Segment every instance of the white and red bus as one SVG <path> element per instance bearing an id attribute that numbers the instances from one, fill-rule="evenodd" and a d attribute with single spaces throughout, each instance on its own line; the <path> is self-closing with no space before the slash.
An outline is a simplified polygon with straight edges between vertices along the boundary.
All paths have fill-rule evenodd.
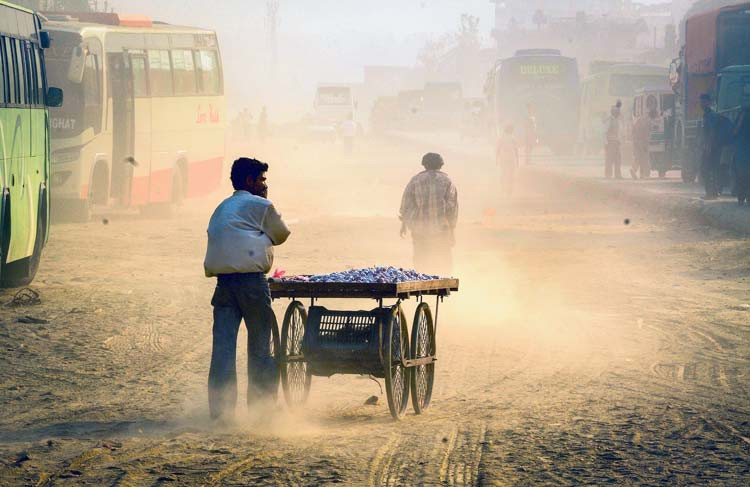
<path id="1" fill-rule="evenodd" d="M 226 118 L 221 57 L 216 35 L 213 31 L 154 22 L 147 18 L 106 13 L 78 14 L 74 17 L 48 13 L 45 28 L 55 40 L 47 58 L 47 69 L 50 82 L 64 88 L 66 95 L 63 107 L 51 110 L 52 142 L 51 196 L 53 210 L 85 220 L 96 207 L 173 207 L 187 198 L 208 194 L 220 186 L 224 161 Z"/>

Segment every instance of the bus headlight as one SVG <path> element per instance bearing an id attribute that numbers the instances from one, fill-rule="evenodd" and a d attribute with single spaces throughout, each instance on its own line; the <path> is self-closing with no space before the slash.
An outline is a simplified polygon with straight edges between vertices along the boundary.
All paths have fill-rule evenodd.
<path id="1" fill-rule="evenodd" d="M 52 153 L 52 163 L 57 164 L 73 162 L 80 158 L 80 148 L 76 147 L 77 148 L 69 148 L 57 150 Z"/>

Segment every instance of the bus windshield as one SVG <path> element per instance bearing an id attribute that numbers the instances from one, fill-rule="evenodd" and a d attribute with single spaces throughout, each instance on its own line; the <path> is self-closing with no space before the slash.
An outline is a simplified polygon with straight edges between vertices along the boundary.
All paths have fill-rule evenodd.
<path id="1" fill-rule="evenodd" d="M 657 75 L 649 74 L 645 75 L 641 74 L 637 75 L 631 74 L 613 74 L 610 79 L 609 94 L 612 96 L 633 97 L 638 89 L 651 86 L 661 86 L 667 84 L 667 75 Z"/>
<path id="2" fill-rule="evenodd" d="M 72 57 L 75 49 L 82 49 L 82 41 L 81 36 L 75 33 L 63 32 L 54 32 L 54 44 L 45 52 L 46 67 L 50 85 L 62 88 L 65 94 L 65 100 L 62 107 L 50 109 L 50 120 L 53 136 L 57 138 L 71 137 L 79 135 L 88 128 L 93 128 L 96 133 L 101 127 L 102 94 L 101 89 L 101 58 L 98 54 L 102 51 L 96 43 L 85 49 L 87 53 L 84 63 L 83 77 L 80 83 L 71 80 L 68 75 Z"/>
<path id="3" fill-rule="evenodd" d="M 745 106 L 750 106 L 750 73 L 742 74 L 728 74 L 722 75 L 718 94 L 717 107 L 720 111 L 733 109 Z"/>
<path id="4" fill-rule="evenodd" d="M 347 87 L 322 87 L 317 89 L 317 103 L 320 105 L 347 105 L 351 104 L 351 90 Z"/>

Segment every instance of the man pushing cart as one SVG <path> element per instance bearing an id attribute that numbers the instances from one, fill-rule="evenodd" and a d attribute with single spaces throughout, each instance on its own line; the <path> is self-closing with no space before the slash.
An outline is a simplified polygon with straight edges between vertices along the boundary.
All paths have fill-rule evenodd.
<path id="1" fill-rule="evenodd" d="M 434 380 L 437 311 L 441 299 L 458 289 L 458 281 L 391 267 L 354 270 L 319 276 L 298 276 L 268 280 L 266 275 L 273 265 L 273 246 L 283 244 L 291 234 L 267 196 L 266 173 L 269 165 L 253 159 L 240 158 L 232 165 L 231 178 L 235 193 L 218 206 L 209 222 L 207 254 L 204 264 L 206 275 L 218 277 L 212 303 L 214 310 L 213 345 L 208 384 L 210 414 L 213 419 L 231 419 L 236 403 L 236 342 L 240 323 L 243 318 L 248 329 L 248 406 L 275 406 L 279 372 L 288 407 L 298 407 L 308 399 L 312 376 L 330 376 L 334 374 L 364 374 L 384 379 L 390 412 L 396 420 L 406 411 L 411 393 L 413 407 L 417 415 L 429 406 Z M 317 305 L 316 301 L 325 298 L 373 299 L 378 305 L 369 311 L 333 310 Z M 284 317 L 280 336 L 271 304 L 271 298 L 292 298 Z M 419 301 L 412 325 L 411 340 L 401 301 L 414 297 Z M 436 297 L 435 316 L 424 298 Z M 310 300 L 307 310 L 299 299 Z"/>

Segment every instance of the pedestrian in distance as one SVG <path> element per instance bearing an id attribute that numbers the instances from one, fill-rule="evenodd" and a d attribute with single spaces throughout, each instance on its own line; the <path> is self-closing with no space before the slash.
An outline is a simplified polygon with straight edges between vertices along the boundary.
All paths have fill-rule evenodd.
<path id="1" fill-rule="evenodd" d="M 213 307 L 213 347 L 208 382 L 208 390 L 210 414 L 212 419 L 232 419 L 237 396 L 236 359 L 237 338 L 240 322 L 244 319 L 248 334 L 248 380 L 247 401 L 249 406 L 260 405 L 272 406 L 275 402 L 278 385 L 278 371 L 271 348 L 272 329 L 275 325 L 275 316 L 272 310 L 270 293 L 266 275 L 273 265 L 273 247 L 285 243 L 290 232 L 272 203 L 268 200 L 266 176 L 268 165 L 258 160 L 243 157 L 234 161 L 231 171 L 231 179 L 235 192 L 215 209 L 208 226 L 208 243 L 204 265 L 206 277 L 217 277 L 217 283 L 211 303 Z"/>
<path id="2" fill-rule="evenodd" d="M 732 137 L 734 145 L 734 151 L 732 164 L 735 178 L 735 189 L 739 205 L 743 205 L 750 202 L 750 107 L 743 107 L 735 123 Z"/>
<path id="3" fill-rule="evenodd" d="M 496 164 L 500 167 L 501 173 L 501 188 L 503 195 L 508 197 L 512 196 L 516 169 L 519 167 L 519 152 L 517 143 L 514 134 L 514 127 L 509 124 L 504 129 L 503 133 L 498 139 L 496 147 Z"/>
<path id="4" fill-rule="evenodd" d="M 620 140 L 621 136 L 620 119 L 620 108 L 616 105 L 611 108 L 610 116 L 607 119 L 606 123 L 605 142 L 605 178 L 611 178 L 622 179 L 621 170 L 621 149 Z"/>
<path id="5" fill-rule="evenodd" d="M 423 171 L 412 177 L 403 194 L 400 210 L 401 228 L 401 238 L 406 237 L 407 231 L 411 233 L 413 248 L 413 259 L 415 269 L 421 272 L 445 276 L 449 276 L 452 271 L 452 249 L 455 243 L 455 230 L 458 214 L 458 203 L 456 187 L 447 174 L 441 171 L 444 161 L 438 153 L 426 153 L 422 159 Z"/>
<path id="6" fill-rule="evenodd" d="M 651 128 L 657 116 L 656 110 L 652 110 L 647 114 L 643 114 L 635 120 L 632 131 L 633 145 L 633 163 L 630 169 L 630 173 L 633 179 L 637 179 L 640 175 L 641 180 L 650 177 L 651 170 L 649 149 L 651 137 Z"/>
<path id="7" fill-rule="evenodd" d="M 527 115 L 524 128 L 524 152 L 525 164 L 527 165 L 531 164 L 531 159 L 533 151 L 538 142 L 537 120 L 534 114 L 533 106 L 530 103 L 526 105 L 527 111 Z"/>
<path id="8" fill-rule="evenodd" d="M 268 118 L 267 107 L 263 105 L 258 121 L 258 128 L 257 126 L 258 137 L 261 143 L 265 143 L 268 133 L 269 128 L 268 125 Z"/>
<path id="9" fill-rule="evenodd" d="M 340 132 L 344 146 L 345 154 L 350 156 L 353 152 L 354 140 L 356 136 L 357 132 L 357 125 L 355 121 L 352 113 L 348 113 L 347 118 L 341 123 Z"/>

